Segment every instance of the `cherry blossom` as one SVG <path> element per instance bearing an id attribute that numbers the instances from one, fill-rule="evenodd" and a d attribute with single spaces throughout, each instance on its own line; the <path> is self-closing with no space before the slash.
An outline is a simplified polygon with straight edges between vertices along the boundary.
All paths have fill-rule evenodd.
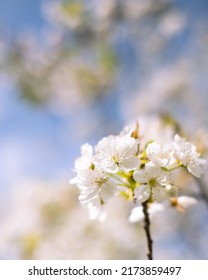
<path id="1" fill-rule="evenodd" d="M 138 149 L 138 140 L 134 139 L 134 138 L 127 135 L 122 135 L 124 136 L 118 135 L 120 136 L 112 136 L 106 137 L 101 140 L 96 147 L 96 153 L 97 151 L 96 159 L 100 168 L 108 172 L 116 173 L 120 170 L 127 171 L 133 170 L 138 167 L 140 163 L 139 159 L 137 155 Z"/>
<path id="2" fill-rule="evenodd" d="M 175 204 L 177 209 L 183 209 L 183 197 L 180 197 L 178 187 L 173 183 L 172 174 L 176 169 L 180 174 L 180 170 L 185 167 L 193 176 L 201 177 L 206 160 L 201 158 L 194 144 L 185 140 L 178 135 L 174 136 L 172 132 L 161 141 L 157 141 L 161 133 L 148 133 L 142 137 L 145 132 L 144 126 L 141 134 L 140 125 L 138 121 L 134 126 L 125 127 L 120 134 L 107 136 L 102 139 L 93 147 L 89 144 L 84 144 L 81 148 L 81 155 L 75 162 L 75 170 L 77 174 L 70 182 L 77 185 L 80 193 L 79 198 L 80 203 L 89 210 L 90 219 L 98 219 L 103 221 L 106 215 L 105 207 L 109 199 L 116 197 L 121 197 L 138 204 L 146 203 L 147 204 L 160 203 L 166 200 L 170 202 L 173 207 Z M 156 139 L 151 139 L 154 134 Z"/>
<path id="3" fill-rule="evenodd" d="M 104 216 L 102 213 L 102 208 L 107 201 L 112 197 L 114 196 L 115 188 L 115 184 L 109 176 L 103 171 L 95 169 L 95 170 L 91 169 L 87 169 L 87 170 L 80 172 L 79 177 L 78 175 L 77 182 L 79 183 L 79 187 L 80 191 L 79 200 L 81 204 L 89 209 L 90 209 L 90 217 L 93 219 L 97 217 L 101 214 Z"/>
<path id="4" fill-rule="evenodd" d="M 204 166 L 206 162 L 206 160 L 200 158 L 200 154 L 197 151 L 196 147 L 193 143 L 185 141 L 186 140 L 182 138 L 178 135 L 175 135 L 174 141 L 173 143 L 175 151 L 176 156 L 179 161 L 185 166 L 186 166 L 189 172 L 196 177 L 201 177 L 201 174 L 202 176 L 204 170 Z"/>
<path id="5" fill-rule="evenodd" d="M 156 201 L 161 202 L 168 198 L 171 192 L 170 188 L 172 188 L 173 187 L 169 184 L 170 178 L 169 173 L 166 172 L 162 170 L 160 166 L 156 166 L 151 162 L 150 162 L 146 164 L 144 169 L 142 169 L 135 171 L 133 176 L 135 180 L 136 181 L 140 183 L 141 184 L 137 187 L 136 187 L 134 191 L 137 202 L 143 202 L 150 198 L 151 198 Z M 166 186 L 168 186 L 168 189 L 166 189 Z"/>
<path id="6" fill-rule="evenodd" d="M 175 156 L 174 148 L 172 144 L 161 145 L 156 142 L 155 142 L 148 144 L 148 145 L 146 149 L 146 154 L 147 156 L 153 163 L 158 164 L 162 167 L 164 167 L 168 169 L 175 168 L 178 164 L 177 158 Z"/>

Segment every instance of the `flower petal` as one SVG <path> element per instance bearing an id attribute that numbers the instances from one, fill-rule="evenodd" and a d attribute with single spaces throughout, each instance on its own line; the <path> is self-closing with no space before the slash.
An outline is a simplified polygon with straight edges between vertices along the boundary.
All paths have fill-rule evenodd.
<path id="1" fill-rule="evenodd" d="M 143 210 L 142 206 L 138 206 L 138 207 L 133 208 L 129 217 L 128 220 L 130 223 L 134 223 L 139 221 L 143 219 L 144 217 Z"/>
<path id="2" fill-rule="evenodd" d="M 153 199 L 157 201 L 157 202 L 161 202 L 165 200 L 167 198 L 167 194 L 165 188 L 164 188 L 161 186 L 155 186 L 157 187 L 153 187 L 152 190 Z"/>
<path id="3" fill-rule="evenodd" d="M 147 171 L 146 173 L 145 170 L 141 170 L 137 171 L 137 169 L 133 174 L 133 176 L 134 180 L 142 184 L 143 183 L 147 183 L 149 178 Z"/>
<path id="4" fill-rule="evenodd" d="M 202 159 L 196 159 L 198 160 L 188 162 L 187 167 L 188 171 L 193 175 L 195 175 L 193 176 L 200 178 L 204 171 L 204 164 L 206 164 L 206 161 Z"/>
<path id="5" fill-rule="evenodd" d="M 134 170 L 139 167 L 140 163 L 140 161 L 138 157 L 134 156 L 133 157 L 125 159 L 122 163 L 122 165 L 120 165 L 121 168 L 128 172 L 128 171 L 133 170 Z"/>
<path id="6" fill-rule="evenodd" d="M 147 200 L 149 198 L 150 194 L 150 187 L 147 185 L 140 185 L 142 186 L 138 186 L 134 191 L 135 197 L 138 203 L 139 202 L 143 202 Z"/>

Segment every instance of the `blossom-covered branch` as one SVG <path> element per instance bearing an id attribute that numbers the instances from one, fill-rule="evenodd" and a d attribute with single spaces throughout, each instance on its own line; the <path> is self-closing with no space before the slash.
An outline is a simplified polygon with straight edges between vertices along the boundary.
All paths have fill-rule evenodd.
<path id="1" fill-rule="evenodd" d="M 154 203 L 160 203 L 167 200 L 181 212 L 183 208 L 178 201 L 184 201 L 178 197 L 179 191 L 173 180 L 173 173 L 177 170 L 185 169 L 192 175 L 198 178 L 202 175 L 206 160 L 202 159 L 197 151 L 196 146 L 192 143 L 187 141 L 177 134 L 172 136 L 172 139 L 164 143 L 159 143 L 142 135 L 139 130 L 139 123 L 131 127 L 125 127 L 119 135 L 104 137 L 94 148 L 88 144 L 83 145 L 81 149 L 81 156 L 75 162 L 75 168 L 77 176 L 70 181 L 76 184 L 80 191 L 79 199 L 82 205 L 89 209 L 90 218 L 103 220 L 105 217 L 105 207 L 109 199 L 112 199 L 116 196 L 122 197 L 143 206 L 151 205 Z M 147 219 L 148 215 L 145 215 L 145 223 L 146 231 L 149 237 L 149 221 L 147 224 Z M 148 239 L 149 248 L 152 242 L 150 237 Z M 148 211 L 147 206 L 144 210 L 144 214 Z M 150 253 L 152 256 L 152 248 Z"/>

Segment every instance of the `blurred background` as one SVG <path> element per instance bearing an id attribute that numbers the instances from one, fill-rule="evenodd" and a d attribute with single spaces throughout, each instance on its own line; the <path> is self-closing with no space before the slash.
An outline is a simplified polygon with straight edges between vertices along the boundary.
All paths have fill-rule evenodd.
<path id="1" fill-rule="evenodd" d="M 88 142 L 94 145 L 102 136 L 118 133 L 125 124 L 141 116 L 155 129 L 155 121 L 169 124 L 177 131 L 179 126 L 184 134 L 195 143 L 203 156 L 207 158 L 208 128 L 207 116 L 208 100 L 208 1 L 204 0 L 98 0 L 62 0 L 58 1 L 26 0 L 0 0 L 0 251 L 0 259 L 146 259 L 146 242 L 141 221 L 131 225 L 127 219 L 134 205 L 121 200 L 109 204 L 107 222 L 89 221 L 87 212 L 78 204 L 78 194 L 76 188 L 68 183 L 69 179 L 74 176 L 73 168 L 75 159 L 79 156 L 81 144 Z M 154 241 L 154 255 L 156 259 L 208 259 L 208 203 L 207 174 L 197 183 L 186 176 L 180 178 L 181 194 L 189 194 L 198 199 L 198 204 L 190 208 L 182 215 L 170 208 L 158 215 L 152 222 L 152 233 Z"/>

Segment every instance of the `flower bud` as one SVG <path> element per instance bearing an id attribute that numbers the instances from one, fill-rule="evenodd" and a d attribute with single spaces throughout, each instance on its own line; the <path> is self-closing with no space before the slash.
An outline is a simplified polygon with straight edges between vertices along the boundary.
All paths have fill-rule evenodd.
<path id="1" fill-rule="evenodd" d="M 171 198 L 176 198 L 178 195 L 178 188 L 176 186 L 169 184 L 165 187 L 168 197 Z"/>

